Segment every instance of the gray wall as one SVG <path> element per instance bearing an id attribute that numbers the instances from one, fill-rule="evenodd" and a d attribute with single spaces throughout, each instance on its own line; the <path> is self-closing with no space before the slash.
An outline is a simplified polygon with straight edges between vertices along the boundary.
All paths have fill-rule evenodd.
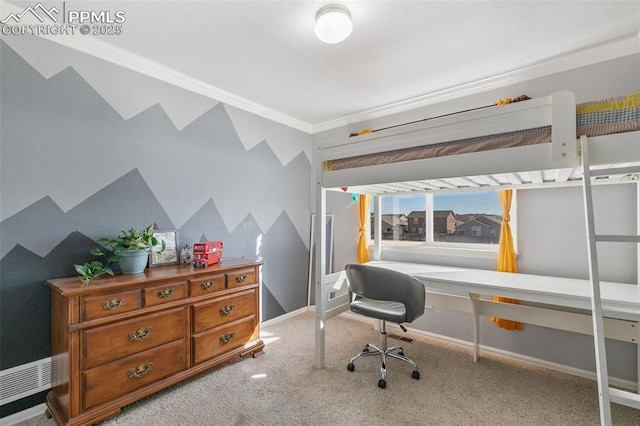
<path id="1" fill-rule="evenodd" d="M 518 260 L 519 272 L 580 278 L 588 278 L 587 253 L 582 195 L 580 187 L 521 190 L 517 192 Z M 533 98 L 561 90 L 573 90 L 579 102 L 640 92 L 640 55 L 633 55 L 615 60 L 553 75 L 392 116 L 355 124 L 314 135 L 314 142 L 343 138 L 351 132 L 370 127 L 377 128 L 488 104 L 498 99 L 525 94 Z M 595 371 L 593 337 L 528 325 L 522 332 L 505 331 L 484 317 L 481 328 L 481 343 L 496 348 L 580 369 Z M 596 186 L 594 190 L 597 233 L 636 233 L 637 188 L 635 184 Z M 632 245 L 609 244 L 598 246 L 602 279 L 637 284 L 637 248 Z M 441 309 L 432 309 L 412 325 L 419 329 L 472 342 L 472 319 L 470 315 Z M 637 380 L 637 345 L 607 341 L 609 372 L 612 376 L 631 381 Z M 383 259 L 459 266 L 493 270 L 496 265 L 495 260 L 437 256 L 410 256 L 383 252 Z M 335 219 L 351 223 L 357 229 L 357 205 L 348 198 L 327 197 L 327 211 L 344 213 L 344 217 Z M 336 266 L 354 261 L 357 242 L 356 238 L 336 239 L 335 254 L 342 253 L 344 257 L 333 259 Z"/>
<path id="2" fill-rule="evenodd" d="M 89 250 L 96 246 L 93 239 L 114 235 L 123 229 L 154 224 L 160 229 L 178 229 L 179 246 L 205 240 L 223 240 L 225 256 L 263 259 L 261 309 L 263 321 L 306 306 L 310 208 L 309 184 L 311 139 L 310 135 L 65 48 L 45 40 L 26 36 L 11 39 L 11 45 L 0 41 L 0 172 L 2 197 L 0 231 L 0 370 L 50 356 L 50 295 L 43 282 L 47 279 L 75 275 L 73 264 L 92 260 Z M 1 407 L 1 416 L 44 402 L 42 394 Z"/>

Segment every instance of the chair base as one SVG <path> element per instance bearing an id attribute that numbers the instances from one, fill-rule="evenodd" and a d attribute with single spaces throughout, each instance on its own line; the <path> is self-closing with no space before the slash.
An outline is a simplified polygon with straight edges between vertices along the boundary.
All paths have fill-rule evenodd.
<path id="1" fill-rule="evenodd" d="M 367 343 L 361 352 L 352 357 L 347 366 L 348 371 L 354 372 L 355 368 L 354 361 L 360 357 L 375 356 L 381 356 L 381 366 L 380 373 L 381 377 L 378 382 L 378 387 L 383 389 L 386 388 L 387 361 L 387 357 L 394 358 L 408 363 L 412 365 L 414 369 L 412 373 L 412 379 L 419 379 L 420 375 L 419 370 L 415 362 L 411 359 L 405 356 L 401 346 L 394 346 L 390 348 L 387 348 L 387 343 L 386 322 L 381 320 L 380 337 L 381 342 L 379 347 L 370 343 Z"/>

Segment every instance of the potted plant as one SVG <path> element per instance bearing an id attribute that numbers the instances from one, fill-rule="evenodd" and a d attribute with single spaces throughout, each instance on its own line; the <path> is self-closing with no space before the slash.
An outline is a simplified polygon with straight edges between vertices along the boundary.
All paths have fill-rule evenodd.
<path id="1" fill-rule="evenodd" d="M 119 262 L 123 274 L 134 274 L 143 272 L 146 267 L 149 253 L 154 252 L 157 257 L 165 250 L 166 244 L 164 240 L 160 241 L 153 235 L 153 226 L 151 225 L 141 231 L 133 227 L 126 231 L 121 231 L 121 234 L 113 238 L 102 238 L 97 240 L 97 242 L 107 247 L 120 257 Z"/>
<path id="2" fill-rule="evenodd" d="M 100 261 L 87 262 L 82 265 L 74 264 L 75 269 L 78 274 L 81 281 L 87 286 L 91 281 L 96 280 L 100 276 L 106 273 L 112 276 L 115 274 L 109 265 L 112 262 L 120 260 L 120 256 L 110 256 L 105 264 Z M 101 249 L 95 248 L 90 251 L 90 253 L 96 256 L 105 256 Z"/>

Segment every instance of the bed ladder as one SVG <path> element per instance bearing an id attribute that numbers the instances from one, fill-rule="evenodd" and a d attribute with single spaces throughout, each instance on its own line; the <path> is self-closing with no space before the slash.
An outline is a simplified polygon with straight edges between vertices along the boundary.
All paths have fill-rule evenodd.
<path id="1" fill-rule="evenodd" d="M 609 387 L 607 365 L 603 319 L 600 290 L 600 282 L 597 255 L 597 242 L 640 243 L 640 235 L 610 235 L 596 234 L 595 230 L 591 178 L 593 177 L 617 174 L 636 173 L 640 172 L 640 167 L 625 167 L 601 169 L 592 169 L 589 162 L 588 145 L 588 140 L 586 136 L 581 136 L 582 165 L 583 171 L 583 190 L 586 221 L 586 229 L 588 248 L 589 270 L 591 285 L 591 302 L 597 378 L 599 399 L 600 417 L 601 425 L 612 425 L 611 414 L 611 402 L 620 404 L 640 409 L 640 394 Z"/>

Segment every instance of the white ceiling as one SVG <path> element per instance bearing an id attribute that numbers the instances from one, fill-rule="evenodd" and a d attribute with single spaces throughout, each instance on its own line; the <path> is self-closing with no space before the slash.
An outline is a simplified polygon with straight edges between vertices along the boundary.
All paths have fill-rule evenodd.
<path id="1" fill-rule="evenodd" d="M 97 40 L 83 35 L 66 43 L 86 52 L 191 89 L 225 102 L 310 132 L 318 131 L 390 111 L 441 100 L 591 63 L 640 52 L 640 1 L 351 1 L 347 0 L 303 1 L 120 1 L 67 2 L 67 7 L 126 11 L 122 35 L 101 37 Z M 321 6 L 332 3 L 344 4 L 351 10 L 354 29 L 347 41 L 334 45 L 324 44 L 315 38 L 313 31 L 315 13 Z"/>

